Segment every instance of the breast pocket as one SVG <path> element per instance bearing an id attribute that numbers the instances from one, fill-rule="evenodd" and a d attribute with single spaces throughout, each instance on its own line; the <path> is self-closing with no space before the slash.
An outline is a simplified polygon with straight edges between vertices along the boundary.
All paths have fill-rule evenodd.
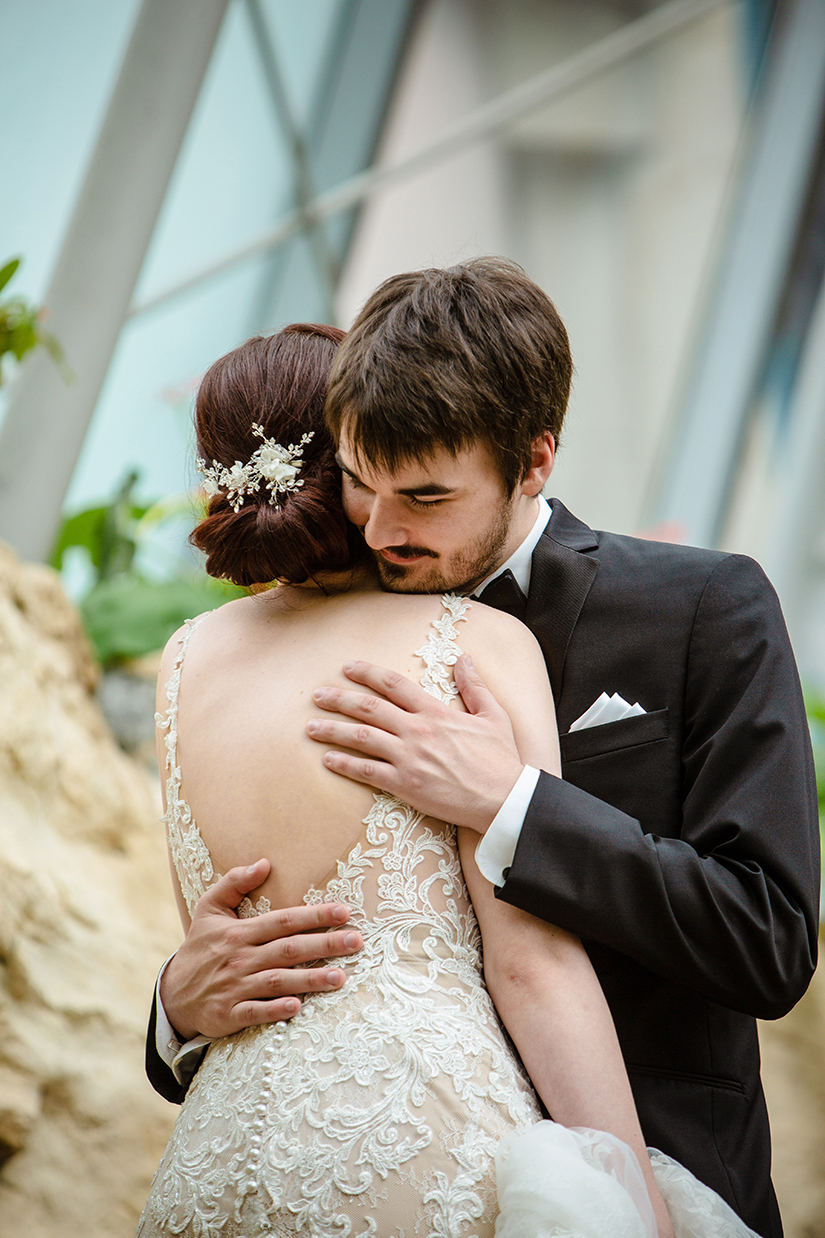
<path id="1" fill-rule="evenodd" d="M 673 741 L 668 709 L 660 710 L 569 733 L 560 737 L 563 778 L 639 821 L 644 832 L 673 836 L 679 829 L 679 764 Z"/>
<path id="2" fill-rule="evenodd" d="M 561 755 L 565 763 L 585 760 L 641 745 L 651 744 L 669 737 L 669 710 L 663 709 L 568 733 L 560 736 Z"/>

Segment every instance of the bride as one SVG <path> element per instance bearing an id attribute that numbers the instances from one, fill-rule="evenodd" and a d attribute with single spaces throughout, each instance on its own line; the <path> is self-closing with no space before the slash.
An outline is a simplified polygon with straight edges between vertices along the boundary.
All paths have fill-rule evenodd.
<path id="1" fill-rule="evenodd" d="M 279 580 L 280 584 L 189 622 L 167 644 L 159 680 L 159 741 L 173 882 L 184 928 L 200 895 L 230 868 L 267 856 L 273 864 L 264 884 L 238 908 L 244 918 L 304 902 L 341 901 L 364 940 L 343 990 L 308 995 L 293 1021 L 255 1026 L 213 1042 L 187 1096 L 139 1223 L 137 1235 L 207 1238 L 277 1234 L 442 1238 L 671 1238 L 708 1238 L 743 1238 L 751 1233 L 721 1200 L 674 1162 L 645 1150 L 610 1013 L 580 941 L 496 899 L 472 858 L 476 837 L 324 770 L 306 733 L 313 683 L 346 684 L 339 667 L 353 649 L 420 682 L 433 695 L 461 709 L 450 671 L 461 650 L 467 652 L 510 716 L 522 761 L 559 772 L 558 744 L 552 698 L 539 645 L 519 621 L 462 598 L 382 593 L 340 503 L 340 478 L 322 416 L 326 383 L 341 331 L 299 323 L 270 338 L 254 338 L 213 365 L 200 386 L 196 416 L 199 456 L 211 506 L 192 538 L 207 554 L 207 571 L 245 585 Z M 555 1122 L 542 1121 L 536 1093 Z"/>

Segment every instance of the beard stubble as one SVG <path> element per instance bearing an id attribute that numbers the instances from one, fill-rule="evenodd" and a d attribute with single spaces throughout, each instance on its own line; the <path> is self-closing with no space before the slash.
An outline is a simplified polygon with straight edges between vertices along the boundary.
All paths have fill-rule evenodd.
<path id="1" fill-rule="evenodd" d="M 394 553 L 403 554 L 405 550 L 411 553 L 430 555 L 433 559 L 432 566 L 425 569 L 418 565 L 414 568 L 408 568 L 401 564 L 388 563 L 379 552 L 372 551 L 376 563 L 380 585 L 383 591 L 415 594 L 453 592 L 463 595 L 471 594 L 481 582 L 501 565 L 503 552 L 506 545 L 513 516 L 513 504 L 505 501 L 498 510 L 495 519 L 479 538 L 447 559 L 425 547 L 393 547 Z"/>

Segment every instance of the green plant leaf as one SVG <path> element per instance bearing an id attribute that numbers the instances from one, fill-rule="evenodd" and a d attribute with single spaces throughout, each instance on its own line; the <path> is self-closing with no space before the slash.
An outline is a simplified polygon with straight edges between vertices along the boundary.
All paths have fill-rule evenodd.
<path id="1" fill-rule="evenodd" d="M 64 520 L 49 561 L 50 565 L 59 571 L 62 566 L 64 553 L 70 546 L 84 546 L 89 552 L 93 566 L 99 570 L 101 561 L 103 528 L 105 524 L 108 508 L 104 506 L 84 510 Z"/>
<path id="2" fill-rule="evenodd" d="M 50 565 L 60 571 L 64 554 L 69 547 L 80 546 L 87 549 L 99 581 L 129 570 L 135 553 L 140 523 L 152 507 L 131 501 L 131 493 L 138 479 L 137 473 L 131 471 L 123 481 L 113 501 L 107 505 L 86 509 L 65 519 L 60 530 L 49 560 Z"/>
<path id="3" fill-rule="evenodd" d="M 162 648 L 171 635 L 186 619 L 219 606 L 235 597 L 245 596 L 247 591 L 205 576 L 166 582 L 148 582 L 134 573 L 125 573 L 96 585 L 81 604 L 81 612 L 86 629 L 98 659 L 104 666 L 139 657 Z"/>
<path id="4" fill-rule="evenodd" d="M 0 270 L 0 292 L 8 284 L 16 272 L 20 265 L 21 260 L 19 257 L 11 260 Z"/>
<path id="5" fill-rule="evenodd" d="M 37 309 L 20 297 L 10 297 L 0 303 L 0 367 L 4 355 L 10 353 L 20 362 L 28 352 L 37 347 L 43 347 L 55 362 L 65 381 L 69 381 L 75 377 L 66 363 L 59 341 L 43 328 L 41 320 L 45 312 Z M 20 265 L 20 258 L 13 258 L 0 271 L 0 292 L 8 284 Z M 2 385 L 2 367 L 0 369 L 0 385 Z"/>
<path id="6" fill-rule="evenodd" d="M 30 319 L 22 319 L 15 327 L 11 333 L 11 350 L 19 361 L 32 349 L 38 344 L 38 337 L 35 322 Z"/>

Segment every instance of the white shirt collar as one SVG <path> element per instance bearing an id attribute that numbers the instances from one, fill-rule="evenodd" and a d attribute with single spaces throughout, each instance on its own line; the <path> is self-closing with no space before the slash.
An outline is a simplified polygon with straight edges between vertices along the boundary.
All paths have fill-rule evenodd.
<path id="1" fill-rule="evenodd" d="M 552 515 L 552 508 L 543 496 L 539 493 L 537 516 L 530 532 L 509 558 L 477 586 L 474 596 L 479 596 L 484 588 L 492 581 L 509 569 L 525 595 L 529 593 L 533 552 Z"/>

